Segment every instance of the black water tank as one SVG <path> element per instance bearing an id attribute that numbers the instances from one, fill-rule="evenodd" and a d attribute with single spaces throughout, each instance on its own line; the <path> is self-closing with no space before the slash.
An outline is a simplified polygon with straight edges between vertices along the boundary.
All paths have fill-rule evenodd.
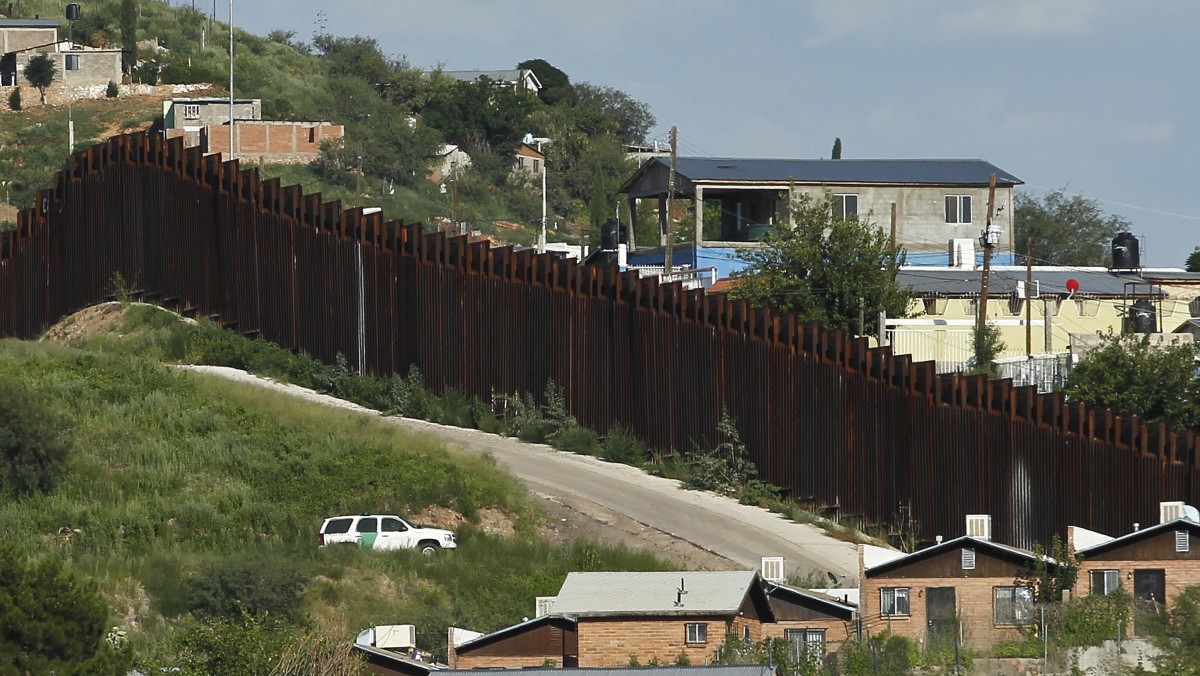
<path id="1" fill-rule="evenodd" d="M 1136 236 L 1128 232 L 1121 232 L 1112 241 L 1112 268 L 1116 270 L 1132 270 L 1140 268 L 1140 245 Z"/>
<path id="2" fill-rule="evenodd" d="M 77 3 L 71 3 L 66 5 L 66 17 L 68 21 L 75 21 L 81 19 L 80 5 Z"/>
<path id="3" fill-rule="evenodd" d="M 1129 325 L 1133 332 L 1141 334 L 1146 334 L 1155 332 L 1157 328 L 1156 310 L 1154 304 L 1150 301 L 1143 298 L 1134 302 L 1128 313 L 1128 317 Z"/>
<path id="4" fill-rule="evenodd" d="M 619 222 L 615 219 L 607 219 L 601 226 L 600 248 L 604 251 L 614 251 L 618 249 L 619 235 Z"/>

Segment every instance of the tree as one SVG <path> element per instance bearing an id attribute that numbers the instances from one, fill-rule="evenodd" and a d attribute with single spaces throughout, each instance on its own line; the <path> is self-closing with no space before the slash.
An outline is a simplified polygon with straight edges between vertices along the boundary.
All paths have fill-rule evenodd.
<path id="1" fill-rule="evenodd" d="M 20 87 L 15 87 L 10 95 L 9 94 L 8 102 L 10 109 L 14 111 L 20 111 L 22 108 L 22 99 Z"/>
<path id="2" fill-rule="evenodd" d="M 1070 400 L 1084 401 L 1128 415 L 1135 414 L 1150 422 L 1163 422 L 1176 429 L 1192 429 L 1200 427 L 1200 382 L 1195 378 L 1197 349 L 1194 345 L 1177 342 L 1162 346 L 1151 345 L 1149 335 L 1116 335 L 1109 333 L 1100 335 L 1100 345 L 1085 355 L 1068 376 L 1064 390 Z"/>
<path id="3" fill-rule="evenodd" d="M 999 378 L 999 371 L 995 361 L 1004 348 L 999 328 L 989 323 L 981 328 L 977 327 L 972 332 L 972 351 L 974 363 L 967 373 L 987 375 L 991 379 Z"/>
<path id="4" fill-rule="evenodd" d="M 842 159 L 842 142 L 840 137 L 836 137 L 833 146 L 831 155 L 831 159 L 838 160 Z"/>
<path id="5" fill-rule="evenodd" d="M 1186 261 L 1186 270 L 1189 272 L 1200 272 L 1200 247 L 1198 245 L 1188 257 Z"/>
<path id="6" fill-rule="evenodd" d="M 1200 663 L 1195 659 L 1200 652 L 1200 586 L 1189 586 L 1174 599 L 1159 632 L 1155 637 L 1154 642 L 1161 652 L 1153 660 L 1158 672 L 1179 676 L 1200 676 Z"/>
<path id="7" fill-rule="evenodd" d="M 1107 266 L 1110 262 L 1110 242 L 1115 235 L 1130 228 L 1132 224 L 1122 216 L 1103 213 L 1096 200 L 1079 195 L 1068 195 L 1061 189 L 1048 193 L 1041 201 L 1020 193 L 1016 194 L 1014 214 L 1015 241 L 1020 245 L 1032 239 L 1032 256 L 1036 264 L 1079 266 Z M 1018 251 L 1024 251 L 1024 246 L 1018 246 Z"/>
<path id="8" fill-rule="evenodd" d="M 34 562 L 21 555 L 9 544 L 0 544 L 0 628 L 0 673 L 127 674 L 132 660 L 128 650 L 116 640 L 107 640 L 106 632 L 110 611 L 93 582 L 79 577 L 66 569 L 56 556 L 46 556 Z"/>
<path id="9" fill-rule="evenodd" d="M 122 61 L 123 73 L 131 74 L 137 62 L 137 29 L 138 13 L 137 0 L 121 0 L 119 12 L 119 19 L 122 49 Z"/>
<path id="10" fill-rule="evenodd" d="M 44 53 L 31 58 L 26 66 L 24 74 L 26 80 L 40 92 L 42 106 L 47 104 L 46 90 L 53 82 L 58 73 L 55 64 L 49 55 Z"/>
<path id="11" fill-rule="evenodd" d="M 594 85 L 585 82 L 574 85 L 577 101 L 575 118 L 578 118 L 590 113 L 594 119 L 601 121 L 604 126 L 589 133 L 594 134 L 609 131 L 622 142 L 631 144 L 644 142 L 647 135 L 656 122 L 647 105 L 635 99 L 625 92 L 614 88 Z"/>
<path id="12" fill-rule="evenodd" d="M 893 249 L 888 236 L 872 223 L 856 218 L 842 219 L 833 217 L 833 195 L 827 192 L 822 200 L 816 200 L 808 195 L 800 195 L 791 205 L 790 216 L 796 227 L 781 226 L 769 234 L 764 247 L 747 250 L 740 256 L 750 265 L 734 275 L 736 282 L 730 294 L 734 299 L 745 299 L 753 305 L 771 306 L 778 312 L 793 312 L 801 321 L 821 321 L 831 328 L 857 331 L 861 312 L 867 335 L 877 331 L 877 313 L 881 309 L 890 317 L 907 317 L 909 291 L 896 283 L 896 277 L 906 257 L 902 249 Z"/>
<path id="13" fill-rule="evenodd" d="M 518 68 L 531 70 L 543 87 L 538 93 L 542 101 L 548 105 L 556 105 L 562 103 L 570 104 L 575 101 L 575 92 L 566 73 L 555 67 L 544 59 L 534 59 L 524 61 L 518 64 Z"/>
<path id="14" fill-rule="evenodd" d="M 51 491 L 64 471 L 69 445 L 61 433 L 62 424 L 36 393 L 12 377 L 0 376 L 0 496 L 16 496 Z"/>

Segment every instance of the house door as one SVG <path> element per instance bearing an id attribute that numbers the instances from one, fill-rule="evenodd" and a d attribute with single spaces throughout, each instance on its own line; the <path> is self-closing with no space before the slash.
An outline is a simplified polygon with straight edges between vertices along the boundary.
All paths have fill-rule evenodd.
<path id="1" fill-rule="evenodd" d="M 934 646 L 946 644 L 953 641 L 956 636 L 957 627 L 956 616 L 956 596 L 954 587 L 941 587 L 925 589 L 927 628 L 927 646 Z"/>
<path id="2" fill-rule="evenodd" d="M 1160 615 L 1165 604 L 1165 571 L 1161 569 L 1136 569 L 1133 573 L 1133 589 L 1135 609 L 1134 620 L 1134 632 L 1138 635 L 1145 635 L 1147 628 L 1142 625 L 1147 619 Z"/>

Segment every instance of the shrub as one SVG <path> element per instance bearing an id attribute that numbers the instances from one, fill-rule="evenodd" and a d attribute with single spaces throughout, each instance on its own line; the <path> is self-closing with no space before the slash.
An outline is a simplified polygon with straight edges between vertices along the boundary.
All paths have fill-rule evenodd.
<path id="1" fill-rule="evenodd" d="M 597 436 L 592 430 L 578 425 L 571 425 L 559 429 L 550 435 L 548 440 L 553 447 L 559 450 L 590 455 L 594 455 L 599 448 Z"/>
<path id="2" fill-rule="evenodd" d="M 436 397 L 425 388 L 422 374 L 415 364 L 410 366 L 407 378 L 394 375 L 388 380 L 386 391 L 386 403 L 385 412 L 389 415 L 399 415 L 411 418 L 425 418 L 428 412 L 436 403 Z"/>
<path id="3" fill-rule="evenodd" d="M 781 499 L 779 488 L 773 485 L 758 479 L 749 479 L 741 488 L 739 495 L 739 503 L 778 510 Z"/>
<path id="4" fill-rule="evenodd" d="M 106 88 L 105 92 L 106 98 L 117 98 L 119 94 L 119 90 L 117 85 L 114 81 L 110 80 Z"/>
<path id="5" fill-rule="evenodd" d="M 16 87 L 10 94 L 8 100 L 8 104 L 11 110 L 16 111 L 20 111 L 22 108 L 22 96 L 20 87 Z"/>
<path id="6" fill-rule="evenodd" d="M 458 390 L 451 388 L 438 400 L 439 410 L 435 421 L 441 424 L 465 428 L 475 428 L 474 409 L 471 400 Z"/>
<path id="7" fill-rule="evenodd" d="M 295 633 L 267 614 L 254 615 L 242 612 L 232 618 L 212 617 L 188 621 L 176 632 L 173 643 L 180 669 L 186 675 L 237 673 L 242 674 L 271 674 L 287 647 L 294 639 Z"/>
<path id="8" fill-rule="evenodd" d="M 64 424 L 40 395 L 13 377 L 0 376 L 0 494 L 15 496 L 51 491 L 64 473 L 70 445 L 62 432 Z"/>
<path id="9" fill-rule="evenodd" d="M 1130 622 L 1130 596 L 1123 590 L 1104 595 L 1094 594 L 1072 598 L 1061 607 L 1058 623 L 1058 634 L 1057 639 L 1060 645 L 1071 647 L 1098 646 L 1105 641 L 1124 634 Z"/>
<path id="10" fill-rule="evenodd" d="M 193 613 L 203 616 L 216 616 L 235 619 L 244 614 L 257 616 L 264 614 L 294 622 L 300 622 L 301 592 L 307 580 L 298 567 L 287 559 L 276 559 L 266 566 L 260 557 L 235 557 L 214 562 L 199 572 L 192 581 L 189 608 Z"/>
<path id="11" fill-rule="evenodd" d="M 695 448 L 691 455 L 693 466 L 691 475 L 685 482 L 685 486 L 689 488 L 712 491 L 724 494 L 736 494 L 757 472 L 755 465 L 749 459 L 748 449 L 741 440 L 734 421 L 727 411 L 723 411 L 718 427 L 718 431 L 721 441 L 711 449 Z"/>
<path id="12" fill-rule="evenodd" d="M 617 425 L 610 429 L 603 443 L 601 457 L 605 460 L 635 466 L 640 466 L 647 461 L 646 446 L 625 426 Z"/>
<path id="13" fill-rule="evenodd" d="M 531 395 L 527 394 L 508 398 L 511 411 L 510 428 L 514 436 L 523 441 L 534 443 L 544 443 L 549 435 L 554 431 L 552 424 L 543 414 L 541 409 Z"/>

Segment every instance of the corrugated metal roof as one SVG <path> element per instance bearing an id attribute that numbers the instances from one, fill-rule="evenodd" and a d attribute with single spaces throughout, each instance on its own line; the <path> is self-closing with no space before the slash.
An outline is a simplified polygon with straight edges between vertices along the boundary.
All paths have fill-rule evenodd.
<path id="1" fill-rule="evenodd" d="M 769 665 L 750 665 L 667 666 L 622 667 L 604 668 L 528 668 L 519 670 L 521 674 L 542 673 L 558 676 L 772 676 L 776 670 Z M 478 676 L 480 670 L 443 670 L 438 672 L 439 676 L 471 675 Z"/>
<path id="2" fill-rule="evenodd" d="M 998 186 L 1010 186 L 1024 184 L 1020 179 L 983 160 L 973 159 L 932 159 L 928 160 L 890 159 L 837 160 L 791 159 L 694 158 L 677 158 L 677 172 L 692 181 L 733 182 L 786 182 L 832 184 L 877 184 L 988 185 L 991 173 L 996 173 Z M 669 165 L 669 160 L 654 157 L 651 161 Z"/>
<path id="3" fill-rule="evenodd" d="M 1129 288 L 1129 293 L 1141 296 L 1161 295 L 1161 291 L 1140 277 L 1128 274 L 1116 275 L 1102 269 L 1034 267 L 1033 278 L 1041 294 L 1068 296 L 1067 281 L 1073 279 L 1079 283 L 1078 296 L 1122 296 L 1126 294 L 1126 283 L 1134 283 L 1138 286 Z M 950 268 L 916 267 L 902 269 L 897 276 L 897 284 L 910 288 L 918 295 L 971 296 L 979 295 L 982 271 Z M 1005 266 L 992 269 L 989 279 L 989 292 L 993 295 L 1007 295 L 1015 292 L 1019 282 L 1023 285 L 1026 278 L 1025 268 L 1020 266 Z"/>
<path id="4" fill-rule="evenodd" d="M 0 19 L 0 28 L 56 28 L 61 26 L 60 22 L 56 20 L 46 19 Z"/>
<path id="5" fill-rule="evenodd" d="M 757 583 L 756 571 L 708 571 L 704 572 L 573 572 L 569 574 L 554 602 L 554 612 L 569 615 L 651 614 L 733 613 L 740 608 L 752 584 Z M 682 588 L 685 593 L 677 593 Z"/>

